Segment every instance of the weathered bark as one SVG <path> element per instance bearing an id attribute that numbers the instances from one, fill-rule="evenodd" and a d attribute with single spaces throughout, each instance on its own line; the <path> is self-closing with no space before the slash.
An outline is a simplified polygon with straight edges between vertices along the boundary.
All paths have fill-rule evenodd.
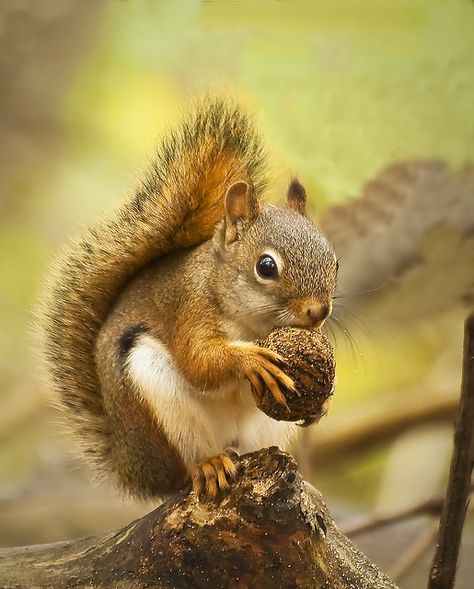
<path id="1" fill-rule="evenodd" d="M 3 589 L 76 588 L 154 588 L 158 589 L 245 588 L 397 589 L 391 581 L 338 531 L 319 493 L 300 477 L 294 459 L 274 448 L 243 456 L 240 463 L 241 475 L 229 495 L 218 504 L 200 504 L 192 492 L 184 492 L 172 497 L 151 513 L 118 531 L 102 533 L 85 539 L 40 546 L 0 550 L 0 585 Z"/>
<path id="2" fill-rule="evenodd" d="M 439 536 L 427 589 L 450 589 L 454 587 L 458 558 L 466 512 L 468 507 L 472 473 L 474 465 L 474 311 L 466 318 L 464 335 L 463 370 L 460 402 L 458 416 L 454 436 L 454 447 L 451 461 L 446 498 L 440 520 Z"/>

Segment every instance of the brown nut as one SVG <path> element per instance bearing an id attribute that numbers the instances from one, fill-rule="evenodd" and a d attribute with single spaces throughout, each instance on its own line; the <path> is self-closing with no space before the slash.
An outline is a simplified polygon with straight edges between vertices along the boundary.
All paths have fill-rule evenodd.
<path id="1" fill-rule="evenodd" d="M 287 389 L 282 390 L 286 398 L 288 408 L 276 402 L 270 391 L 266 390 L 261 399 L 252 388 L 252 393 L 259 408 L 271 418 L 281 421 L 299 421 L 298 425 L 305 427 L 314 423 L 326 414 L 334 391 L 335 363 L 332 346 L 327 338 L 318 331 L 294 328 L 282 328 L 272 331 L 265 340 L 256 342 L 261 346 L 277 352 L 284 360 L 285 364 L 282 368 L 286 374 L 292 378 L 295 384 L 295 392 Z"/>

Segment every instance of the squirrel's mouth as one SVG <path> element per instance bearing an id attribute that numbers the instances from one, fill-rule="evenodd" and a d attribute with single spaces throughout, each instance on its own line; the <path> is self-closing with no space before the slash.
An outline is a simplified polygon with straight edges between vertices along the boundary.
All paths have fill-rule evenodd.
<path id="1" fill-rule="evenodd" d="M 321 320 L 309 319 L 304 317 L 304 318 L 294 322 L 291 326 L 292 327 L 298 327 L 308 329 L 318 329 L 322 327 L 326 320 L 326 318 Z"/>
<path id="2" fill-rule="evenodd" d="M 243 314 L 237 321 L 238 325 L 239 337 L 243 339 L 253 340 L 266 338 L 273 329 L 283 327 L 296 327 L 308 329 L 319 329 L 324 323 L 331 313 L 332 309 L 332 304 L 316 302 L 312 299 L 303 301 L 291 301 L 286 304 L 282 303 L 273 309 L 269 310 L 267 309 L 265 313 Z"/>
<path id="3" fill-rule="evenodd" d="M 332 304 L 330 300 L 321 302 L 321 301 L 312 298 L 292 302 L 289 306 L 291 308 L 295 321 L 293 326 L 297 327 L 301 327 L 309 329 L 319 329 L 330 315 L 332 311 Z"/>

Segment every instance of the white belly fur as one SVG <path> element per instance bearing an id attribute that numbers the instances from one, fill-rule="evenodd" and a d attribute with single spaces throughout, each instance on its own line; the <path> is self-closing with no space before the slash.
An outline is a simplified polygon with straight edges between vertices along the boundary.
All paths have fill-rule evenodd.
<path id="1" fill-rule="evenodd" d="M 234 446 L 242 454 L 273 445 L 286 449 L 296 431 L 296 425 L 285 422 L 278 422 L 268 417 L 255 406 L 248 383 L 245 379 L 236 380 L 220 389 L 202 391 L 190 385 L 179 371 L 166 347 L 157 339 L 144 333 L 139 338 L 128 356 L 126 367 L 128 375 L 140 393 L 155 412 L 157 422 L 170 442 L 179 452 L 188 468 L 220 452 L 229 446 Z"/>

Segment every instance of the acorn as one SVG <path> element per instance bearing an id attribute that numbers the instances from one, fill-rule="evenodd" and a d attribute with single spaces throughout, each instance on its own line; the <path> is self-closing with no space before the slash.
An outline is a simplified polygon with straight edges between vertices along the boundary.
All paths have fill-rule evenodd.
<path id="1" fill-rule="evenodd" d="M 306 427 L 316 422 L 327 413 L 334 390 L 335 368 L 335 363 L 332 346 L 327 338 L 320 331 L 295 328 L 280 328 L 272 331 L 265 340 L 256 342 L 258 345 L 269 349 L 279 354 L 284 360 L 283 371 L 292 378 L 295 384 L 295 390 L 281 389 L 286 398 L 287 406 L 277 402 L 267 388 L 261 398 L 252 387 L 252 393 L 259 409 L 275 420 L 297 422 L 302 427 Z"/>

